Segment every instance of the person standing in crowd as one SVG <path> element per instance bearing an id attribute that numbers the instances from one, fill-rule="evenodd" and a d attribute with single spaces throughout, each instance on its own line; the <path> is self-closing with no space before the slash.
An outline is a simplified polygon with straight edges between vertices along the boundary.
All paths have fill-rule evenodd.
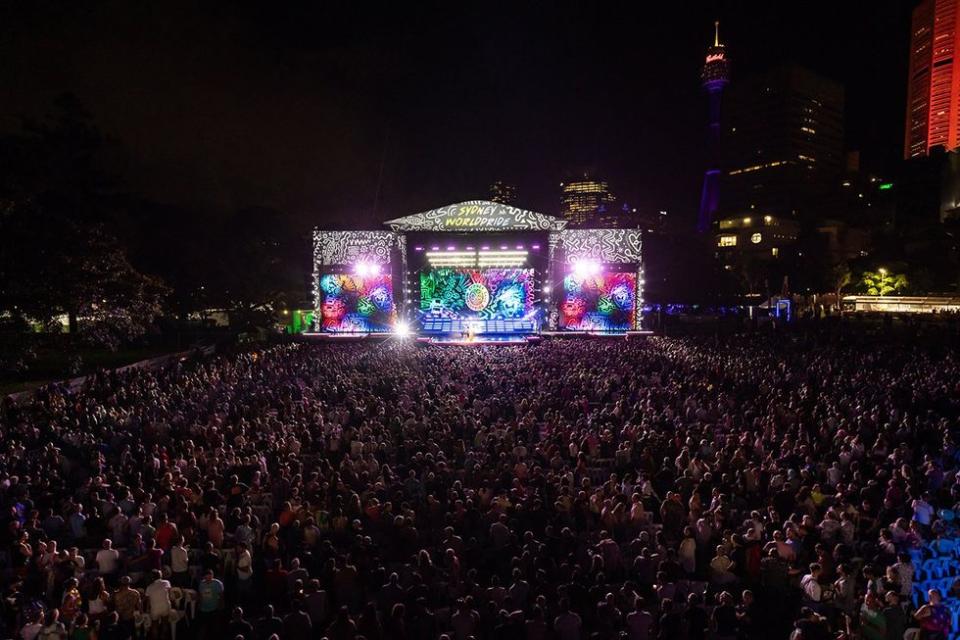
<path id="1" fill-rule="evenodd" d="M 204 574 L 198 586 L 197 590 L 199 601 L 198 605 L 199 635 L 203 638 L 213 638 L 218 636 L 218 626 L 221 622 L 221 616 L 224 603 L 224 586 L 222 582 L 215 578 L 213 571 L 208 569 Z"/>

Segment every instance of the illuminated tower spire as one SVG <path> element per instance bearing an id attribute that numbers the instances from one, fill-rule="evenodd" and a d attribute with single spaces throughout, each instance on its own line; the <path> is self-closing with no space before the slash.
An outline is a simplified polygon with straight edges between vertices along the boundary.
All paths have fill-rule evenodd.
<path id="1" fill-rule="evenodd" d="M 708 164 L 704 178 L 697 228 L 701 232 L 707 232 L 719 205 L 720 170 L 719 165 L 720 111 L 722 91 L 729 82 L 730 65 L 726 53 L 725 46 L 719 42 L 719 21 L 715 21 L 715 34 L 713 46 L 708 48 L 701 76 L 702 84 L 708 95 L 708 138 L 707 142 Z"/>

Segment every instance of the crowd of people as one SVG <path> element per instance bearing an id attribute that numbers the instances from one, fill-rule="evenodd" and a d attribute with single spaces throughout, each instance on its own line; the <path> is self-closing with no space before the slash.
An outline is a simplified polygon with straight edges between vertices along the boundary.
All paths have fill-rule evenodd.
<path id="1" fill-rule="evenodd" d="M 441 347 L 394 340 L 377 344 L 285 345 L 186 360 L 159 368 L 99 373 L 76 388 L 50 385 L 26 402 L 3 401 L 0 413 L 0 563 L 3 591 L 1 636 L 28 640 L 174 638 L 381 640 L 561 640 L 902 638 L 911 627 L 924 639 L 946 638 L 954 631 L 944 599 L 960 595 L 932 590 L 919 604 L 912 599 L 917 549 L 952 532 L 950 515 L 959 498 L 957 420 L 960 409 L 960 360 L 954 351 L 878 341 L 868 344 L 752 336 L 746 337 L 625 340 L 560 340 L 510 347 Z"/>

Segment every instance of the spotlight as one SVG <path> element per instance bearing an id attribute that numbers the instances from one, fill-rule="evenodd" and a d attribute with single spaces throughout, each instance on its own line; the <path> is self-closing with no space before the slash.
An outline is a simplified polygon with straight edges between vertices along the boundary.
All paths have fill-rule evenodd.
<path id="1" fill-rule="evenodd" d="M 602 269 L 600 264 L 591 260 L 576 260 L 573 265 L 573 272 L 576 277 L 581 279 L 591 275 L 597 275 Z"/>
<path id="2" fill-rule="evenodd" d="M 410 327 L 408 323 L 404 321 L 399 321 L 396 325 L 394 331 L 395 336 L 399 338 L 404 338 L 409 337 L 410 333 Z"/>
<path id="3" fill-rule="evenodd" d="M 378 263 L 360 262 L 355 265 L 354 271 L 356 275 L 363 277 L 377 275 L 381 273 L 381 267 Z"/>
<path id="4" fill-rule="evenodd" d="M 544 293 L 548 293 L 547 294 L 551 292 L 551 286 L 549 285 L 544 285 L 543 290 Z"/>

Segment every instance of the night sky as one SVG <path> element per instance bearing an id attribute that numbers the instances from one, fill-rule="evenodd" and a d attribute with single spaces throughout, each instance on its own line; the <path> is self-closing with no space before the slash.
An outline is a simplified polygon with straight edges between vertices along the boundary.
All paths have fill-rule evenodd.
<path id="1" fill-rule="evenodd" d="M 608 177 L 616 193 L 638 209 L 670 211 L 674 218 L 693 221 L 700 185 L 705 106 L 699 83 L 699 69 L 717 16 L 732 59 L 734 77 L 786 61 L 799 62 L 843 83 L 847 90 L 847 147 L 862 150 L 863 162 L 884 171 L 894 166 L 902 145 L 910 1 L 708 2 L 458 3 L 399 2 L 289 3 L 151 2 L 52 2 L 32 0 L 0 4 L 0 131 L 16 130 L 20 116 L 48 112 L 57 94 L 74 92 L 113 141 L 110 158 L 129 189 L 155 201 L 211 211 L 251 206 L 271 206 L 314 224 L 354 227 L 459 200 L 484 197 L 490 180 L 501 178 L 519 185 L 519 205 L 556 214 L 560 180 L 588 168 Z"/>

